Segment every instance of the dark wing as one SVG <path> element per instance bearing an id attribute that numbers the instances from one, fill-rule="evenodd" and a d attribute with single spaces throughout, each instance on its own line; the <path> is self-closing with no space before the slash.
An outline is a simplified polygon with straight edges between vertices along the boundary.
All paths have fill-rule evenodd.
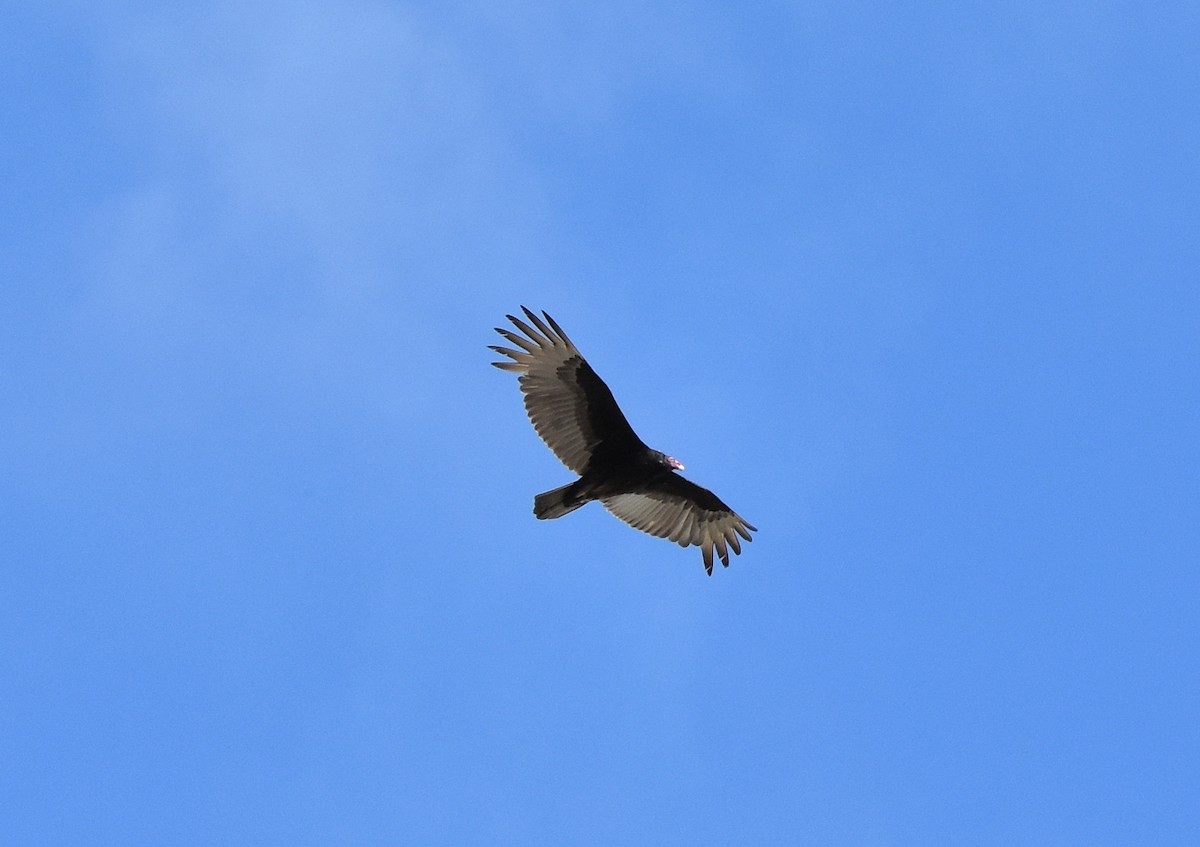
<path id="1" fill-rule="evenodd" d="M 537 433 L 558 458 L 571 470 L 582 476 L 596 447 L 603 443 L 617 451 L 645 449 L 630 426 L 605 383 L 599 378 L 555 321 L 543 311 L 544 321 L 527 308 L 521 307 L 533 326 L 511 315 L 506 316 L 525 336 L 499 327 L 495 330 L 519 349 L 491 346 L 493 350 L 514 360 L 493 363 L 497 368 L 518 373 L 527 413 Z"/>
<path id="2" fill-rule="evenodd" d="M 694 545 L 701 547 L 706 572 L 711 575 L 713 568 L 713 549 L 715 545 L 723 566 L 728 567 L 729 559 L 727 545 L 738 555 L 741 551 L 739 536 L 747 541 L 752 541 L 750 533 L 758 530 L 738 515 L 710 491 L 672 473 L 654 480 L 639 492 L 622 494 L 603 499 L 602 503 L 612 514 L 639 530 L 676 542 L 684 547 Z"/>

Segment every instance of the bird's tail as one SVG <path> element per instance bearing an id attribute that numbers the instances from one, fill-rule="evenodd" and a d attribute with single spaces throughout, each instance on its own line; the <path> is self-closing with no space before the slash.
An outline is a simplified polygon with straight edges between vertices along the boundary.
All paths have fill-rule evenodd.
<path id="1" fill-rule="evenodd" d="M 578 496 L 577 481 L 564 486 L 536 495 L 534 499 L 534 516 L 539 519 L 551 519 L 558 518 L 584 505 L 590 498 Z"/>

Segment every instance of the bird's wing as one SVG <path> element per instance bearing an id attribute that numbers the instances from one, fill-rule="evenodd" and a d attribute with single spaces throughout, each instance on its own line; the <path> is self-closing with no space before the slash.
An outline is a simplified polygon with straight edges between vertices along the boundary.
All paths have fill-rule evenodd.
<path id="1" fill-rule="evenodd" d="M 544 311 L 541 317 L 522 306 L 529 323 L 510 315 L 506 316 L 524 336 L 500 327 L 495 330 L 518 349 L 495 346 L 489 348 L 513 360 L 492 363 L 498 368 L 518 373 L 527 413 L 537 433 L 558 458 L 571 470 L 582 475 L 595 448 L 602 443 L 617 449 L 633 450 L 642 445 L 618 406 L 610 390 L 592 369 L 556 322 Z"/>
<path id="2" fill-rule="evenodd" d="M 713 551 L 714 545 L 723 566 L 728 567 L 729 559 L 727 547 L 731 547 L 736 555 L 742 551 L 739 536 L 746 541 L 752 540 L 750 533 L 758 530 L 737 514 L 710 491 L 673 473 L 657 479 L 640 492 L 619 494 L 602 500 L 604 507 L 614 515 L 635 528 L 661 538 L 666 538 L 683 546 L 695 545 L 701 547 L 706 572 L 711 575 L 713 568 Z"/>

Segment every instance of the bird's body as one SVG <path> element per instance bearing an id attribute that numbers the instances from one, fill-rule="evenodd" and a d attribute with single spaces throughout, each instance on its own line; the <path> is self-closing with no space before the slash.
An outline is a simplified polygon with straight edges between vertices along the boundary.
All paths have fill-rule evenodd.
<path id="1" fill-rule="evenodd" d="M 711 492 L 676 474 L 684 466 L 676 460 L 645 445 L 630 426 L 608 388 L 553 319 L 543 311 L 542 318 L 522 306 L 529 323 L 511 315 L 507 316 L 524 335 L 500 328 L 496 330 L 519 349 L 494 346 L 490 348 L 513 360 L 492 363 L 498 368 L 518 373 L 528 415 L 539 435 L 566 466 L 580 475 L 575 482 L 535 496 L 534 513 L 540 519 L 558 518 L 591 501 L 599 500 L 610 512 L 636 528 L 682 545 L 700 545 L 707 573 L 712 573 L 714 546 L 724 566 L 728 566 L 727 546 L 740 553 L 740 537 L 748 541 L 755 529 Z"/>
<path id="2" fill-rule="evenodd" d="M 593 500 L 602 500 L 642 489 L 648 485 L 665 484 L 673 471 L 653 458 L 639 452 L 630 454 L 605 455 L 598 453 L 596 459 L 578 480 L 567 485 L 535 496 L 534 513 L 540 520 L 559 517 Z"/>

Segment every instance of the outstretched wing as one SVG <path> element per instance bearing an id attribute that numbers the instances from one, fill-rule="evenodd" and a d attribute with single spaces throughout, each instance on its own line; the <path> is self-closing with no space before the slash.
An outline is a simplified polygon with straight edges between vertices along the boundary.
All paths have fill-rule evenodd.
<path id="1" fill-rule="evenodd" d="M 750 533 L 758 530 L 742 518 L 710 491 L 673 473 L 658 478 L 636 493 L 626 493 L 603 499 L 602 503 L 611 513 L 635 528 L 656 536 L 674 541 L 684 547 L 691 545 L 700 546 L 706 572 L 711 576 L 713 568 L 713 549 L 715 545 L 723 567 L 729 567 L 728 545 L 737 554 L 741 553 L 740 537 L 748 542 L 752 540 Z"/>
<path id="2" fill-rule="evenodd" d="M 537 433 L 558 458 L 571 470 L 582 476 L 596 447 L 602 443 L 616 450 L 633 450 L 644 446 L 633 431 L 605 383 L 598 377 L 563 331 L 547 313 L 542 313 L 544 320 L 526 307 L 521 308 L 533 326 L 511 315 L 506 316 L 524 336 L 500 327 L 495 330 L 519 349 L 494 346 L 490 348 L 514 361 L 492 362 L 497 368 L 518 373 L 527 413 Z"/>

